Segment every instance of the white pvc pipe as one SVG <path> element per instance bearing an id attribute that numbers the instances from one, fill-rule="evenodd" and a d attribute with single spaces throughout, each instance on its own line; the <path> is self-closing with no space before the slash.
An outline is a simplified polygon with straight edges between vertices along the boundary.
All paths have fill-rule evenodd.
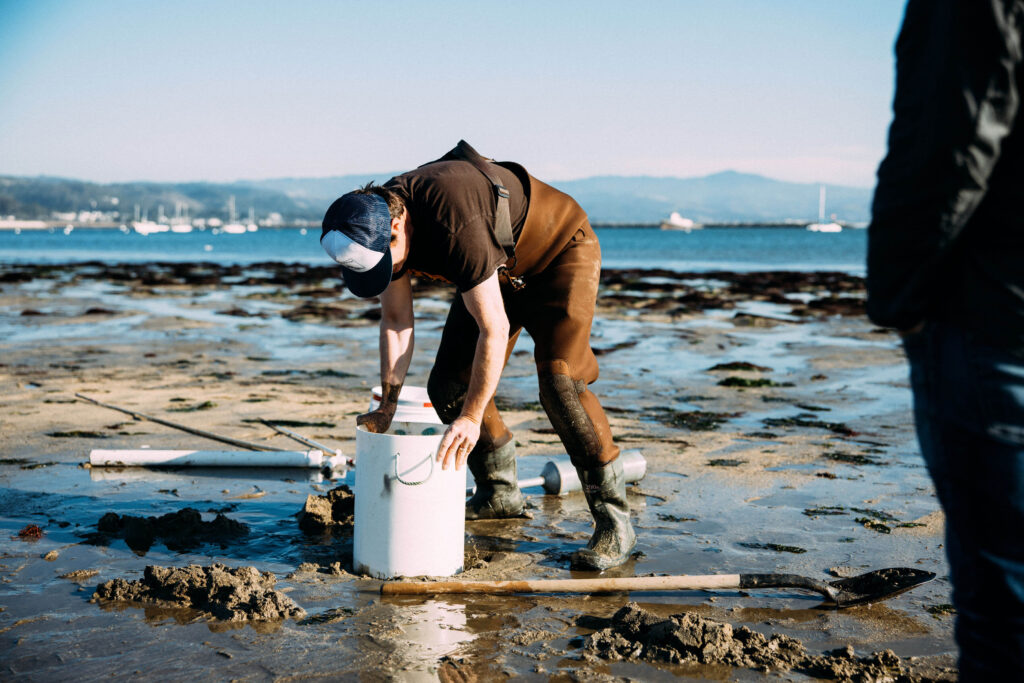
<path id="1" fill-rule="evenodd" d="M 194 466 L 217 467 L 239 467 L 344 468 L 346 460 L 340 452 L 327 456 L 321 450 L 297 451 L 220 451 L 137 449 L 121 450 L 97 449 L 90 452 L 90 464 L 95 467 L 129 467 L 133 466 L 154 467 L 179 467 Z"/>

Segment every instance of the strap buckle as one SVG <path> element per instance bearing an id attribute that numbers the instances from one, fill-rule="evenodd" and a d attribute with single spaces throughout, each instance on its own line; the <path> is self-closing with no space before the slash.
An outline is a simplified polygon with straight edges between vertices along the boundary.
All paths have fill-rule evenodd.
<path id="1" fill-rule="evenodd" d="M 499 198 L 510 199 L 510 193 L 508 189 L 502 185 L 495 183 L 494 187 Z"/>
<path id="2" fill-rule="evenodd" d="M 498 270 L 500 275 L 504 277 L 513 291 L 517 292 L 523 289 L 526 285 L 526 284 L 522 277 L 512 275 L 507 266 L 502 265 Z"/>

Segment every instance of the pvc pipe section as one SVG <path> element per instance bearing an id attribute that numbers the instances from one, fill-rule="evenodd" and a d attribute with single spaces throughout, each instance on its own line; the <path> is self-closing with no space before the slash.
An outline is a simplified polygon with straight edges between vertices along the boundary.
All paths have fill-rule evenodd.
<path id="1" fill-rule="evenodd" d="M 540 476 L 532 478 L 519 480 L 518 484 L 520 489 L 542 486 L 547 494 L 558 495 L 582 491 L 582 486 L 575 468 L 568 459 L 560 458 L 548 461 L 545 465 Z M 640 481 L 646 475 L 646 461 L 639 449 L 631 449 L 620 454 L 619 459 L 622 463 L 626 483 L 634 483 Z M 467 489 L 467 495 L 472 495 L 476 488 Z"/>
<path id="2" fill-rule="evenodd" d="M 188 466 L 207 467 L 272 467 L 344 469 L 347 460 L 338 450 L 332 455 L 325 455 L 322 450 L 296 451 L 218 451 L 139 449 L 119 450 L 97 449 L 90 452 L 90 464 L 95 467 L 184 467 Z"/>

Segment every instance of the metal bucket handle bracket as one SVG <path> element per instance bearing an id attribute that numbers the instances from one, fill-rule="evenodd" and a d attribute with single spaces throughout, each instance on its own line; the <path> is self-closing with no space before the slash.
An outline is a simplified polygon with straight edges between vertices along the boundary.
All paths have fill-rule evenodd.
<path id="1" fill-rule="evenodd" d="M 406 486 L 414 486 L 426 483 L 432 475 L 434 470 L 434 456 L 429 454 L 427 458 L 430 464 L 430 470 L 426 477 L 419 481 L 407 481 L 401 478 L 399 471 L 400 452 L 395 452 L 395 470 L 394 479 Z"/>

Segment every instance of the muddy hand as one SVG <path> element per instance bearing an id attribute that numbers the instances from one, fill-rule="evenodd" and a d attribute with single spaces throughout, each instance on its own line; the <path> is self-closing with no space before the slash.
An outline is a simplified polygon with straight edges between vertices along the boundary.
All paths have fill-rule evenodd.
<path id="1" fill-rule="evenodd" d="M 437 456 L 437 460 L 442 463 L 442 469 L 447 470 L 452 464 L 457 469 L 461 469 L 465 464 L 470 453 L 478 441 L 480 432 L 480 424 L 467 417 L 460 416 L 448 426 L 439 446 Z"/>
<path id="2" fill-rule="evenodd" d="M 385 433 L 390 426 L 393 418 L 393 413 L 379 409 L 358 416 L 356 422 L 358 427 L 363 427 L 366 431 L 374 433 Z"/>

